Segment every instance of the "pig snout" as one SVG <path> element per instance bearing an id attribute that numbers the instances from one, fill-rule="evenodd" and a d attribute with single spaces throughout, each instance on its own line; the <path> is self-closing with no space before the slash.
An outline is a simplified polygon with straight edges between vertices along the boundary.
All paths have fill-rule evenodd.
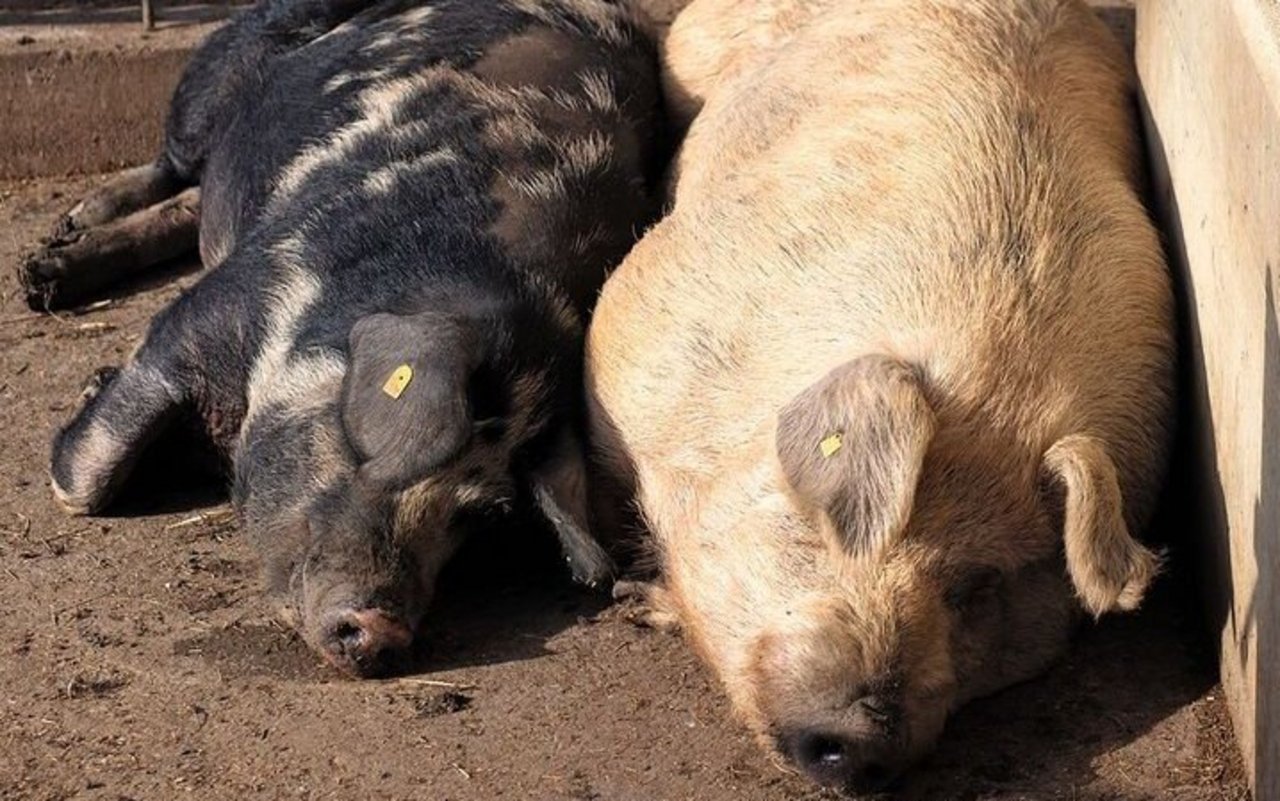
<path id="1" fill-rule="evenodd" d="M 367 551 L 354 547 L 338 548 L 339 543 L 331 540 L 314 552 L 302 574 L 300 628 L 307 643 L 332 666 L 341 672 L 355 678 L 383 677 L 407 669 L 412 648 L 418 640 L 419 626 L 431 595 L 434 577 L 421 577 L 404 561 L 403 554 L 377 554 L 375 548 Z M 376 538 L 369 537 L 369 543 L 358 537 L 357 542 L 371 545 Z"/>
<path id="2" fill-rule="evenodd" d="M 413 642 L 413 629 L 396 616 L 381 609 L 348 607 L 336 611 L 327 616 L 321 625 L 320 642 L 323 654 L 330 663 L 344 672 L 361 677 L 381 676 L 393 671 Z"/>
<path id="3" fill-rule="evenodd" d="M 899 735 L 903 721 L 900 705 L 887 697 L 870 695 L 856 701 L 850 708 L 848 726 L 835 730 L 825 727 L 787 729 L 777 738 L 779 751 L 798 769 L 813 781 L 826 786 L 861 793 L 883 791 L 898 777 L 906 763 L 903 753 L 903 742 Z"/>

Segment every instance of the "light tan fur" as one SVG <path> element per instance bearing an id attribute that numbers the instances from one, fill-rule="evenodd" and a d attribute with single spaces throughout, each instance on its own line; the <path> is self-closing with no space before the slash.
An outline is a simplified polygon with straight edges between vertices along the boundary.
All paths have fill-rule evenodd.
<path id="1" fill-rule="evenodd" d="M 1066 642 L 1072 591 L 1093 614 L 1135 607 L 1156 570 L 1156 559 L 1131 537 L 1149 517 L 1164 466 L 1171 417 L 1172 297 L 1158 241 L 1137 194 L 1139 151 L 1131 105 L 1130 72 L 1120 48 L 1081 1 L 1053 0 L 695 0 L 677 19 L 666 42 L 667 94 L 692 125 L 679 156 L 673 210 L 633 251 L 604 288 L 588 340 L 588 386 L 596 451 L 612 478 L 633 488 L 660 552 L 669 610 L 723 680 L 742 718 L 769 742 L 789 726 L 846 727 L 844 707 L 888 675 L 900 686 L 907 738 L 898 757 L 908 762 L 933 742 L 950 708 L 1040 670 Z M 943 601 L 978 566 L 1001 572 L 1004 617 L 955 611 Z M 873 374 L 829 394 L 817 392 L 833 374 L 868 358 L 899 366 L 919 388 L 889 391 Z M 842 432 L 842 449 L 824 458 L 820 441 Z"/>

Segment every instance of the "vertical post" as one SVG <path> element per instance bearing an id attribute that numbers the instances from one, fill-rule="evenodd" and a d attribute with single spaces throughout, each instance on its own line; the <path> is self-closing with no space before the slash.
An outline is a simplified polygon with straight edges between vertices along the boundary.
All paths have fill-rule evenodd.
<path id="1" fill-rule="evenodd" d="M 153 5 L 153 0 L 141 0 L 142 22 L 144 31 L 149 31 L 154 30 L 155 25 L 155 21 Z"/>
<path id="2" fill-rule="evenodd" d="M 1222 682 L 1256 800 L 1280 799 L 1280 296 L 1280 191 L 1274 154 L 1280 153 L 1280 25 L 1274 0 L 1139 0 L 1137 8 L 1137 64 L 1152 162 L 1156 205 L 1167 222 L 1169 250 L 1184 298 L 1189 442 L 1193 451 L 1195 524 L 1203 544 L 1199 560 L 1205 574 L 1209 616 L 1219 637 Z"/>

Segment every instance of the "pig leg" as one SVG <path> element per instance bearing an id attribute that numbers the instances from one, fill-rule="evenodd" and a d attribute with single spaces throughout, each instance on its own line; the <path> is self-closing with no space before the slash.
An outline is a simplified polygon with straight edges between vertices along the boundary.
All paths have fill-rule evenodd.
<path id="1" fill-rule="evenodd" d="M 24 256 L 19 275 L 30 309 L 42 310 L 71 306 L 89 300 L 111 285 L 158 264 L 194 250 L 198 239 L 199 215 L 199 188 L 192 187 L 156 204 L 101 223 L 88 221 L 100 219 L 111 212 L 125 209 L 149 191 L 158 191 L 155 183 L 148 186 L 132 185 L 126 191 L 94 193 L 64 217 L 64 233 L 47 241 L 36 251 Z"/>
<path id="2" fill-rule="evenodd" d="M 65 237 L 74 232 L 105 224 L 169 198 L 181 191 L 183 184 L 168 166 L 164 161 L 128 169 L 116 174 L 102 187 L 89 194 L 59 219 L 54 228 L 53 238 Z"/>
<path id="3" fill-rule="evenodd" d="M 272 59 L 316 39 L 371 5 L 373 0 L 269 0 L 244 12 L 211 36 L 192 58 L 174 95 L 167 121 L 164 154 L 153 164 L 125 171 L 85 198 L 58 221 L 52 237 L 24 259 L 19 272 L 29 306 L 35 311 L 68 306 L 89 299 L 118 280 L 194 249 L 198 240 L 198 195 L 192 187 L 200 182 L 210 144 L 218 139 L 233 115 L 237 99 L 248 93 Z"/>
<path id="4" fill-rule="evenodd" d="M 246 377 L 242 372 L 245 343 L 235 322 L 246 323 L 256 315 L 253 300 L 236 291 L 241 279 L 231 270 L 219 270 L 208 273 L 198 284 L 155 317 L 142 344 L 123 367 L 100 370 L 89 383 L 76 414 L 54 437 L 50 470 L 54 495 L 72 514 L 91 514 L 104 508 L 127 479 L 139 456 L 169 425 L 191 411 L 233 407 L 242 399 Z M 238 427 L 237 420 L 226 424 Z"/>
<path id="5" fill-rule="evenodd" d="M 101 510 L 118 490 L 143 449 L 158 436 L 181 408 L 181 394 L 163 370 L 143 359 L 137 359 L 121 369 L 105 368 L 97 372 L 82 394 L 82 405 L 75 418 L 55 436 L 51 468 L 52 486 L 56 498 L 70 514 L 90 514 Z"/>
<path id="6" fill-rule="evenodd" d="M 668 590 L 655 582 L 620 580 L 613 585 L 612 596 L 615 601 L 630 601 L 633 606 L 627 613 L 627 619 L 638 625 L 666 632 L 673 632 L 679 630 L 679 620 Z"/>

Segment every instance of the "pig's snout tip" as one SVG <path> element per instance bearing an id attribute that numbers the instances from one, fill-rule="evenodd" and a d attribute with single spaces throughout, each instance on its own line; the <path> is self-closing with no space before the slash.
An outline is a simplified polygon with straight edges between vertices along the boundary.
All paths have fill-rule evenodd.
<path id="1" fill-rule="evenodd" d="M 789 732 L 779 738 L 780 750 L 799 770 L 812 780 L 822 785 L 855 793 L 879 793 L 887 790 L 897 777 L 897 771 L 888 759 L 884 758 L 871 743 L 864 743 L 842 735 L 801 729 Z"/>
<path id="2" fill-rule="evenodd" d="M 394 669 L 399 657 L 407 651 L 413 639 L 413 633 L 410 627 L 395 617 L 379 609 L 349 609 L 335 615 L 327 624 L 324 634 L 325 655 L 339 669 L 360 677 L 374 677 L 384 675 Z"/>

